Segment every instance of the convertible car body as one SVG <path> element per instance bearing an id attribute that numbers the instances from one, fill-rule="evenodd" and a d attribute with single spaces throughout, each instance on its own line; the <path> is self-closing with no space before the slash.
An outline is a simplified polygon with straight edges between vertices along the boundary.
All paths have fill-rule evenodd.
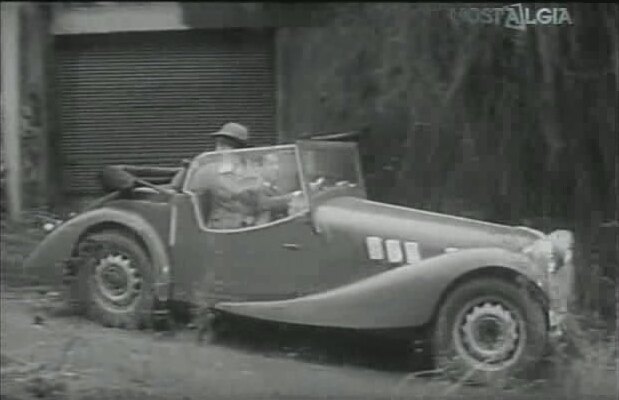
<path id="1" fill-rule="evenodd" d="M 27 271 L 47 283 L 69 286 L 68 295 L 102 323 L 129 326 L 148 322 L 150 313 L 171 299 L 205 306 L 210 310 L 283 323 L 329 327 L 380 330 L 426 326 L 434 327 L 433 341 L 438 360 L 459 359 L 458 366 L 473 366 L 487 374 L 508 371 L 539 356 L 549 331 L 560 324 L 570 292 L 573 269 L 571 261 L 572 234 L 567 231 L 556 231 L 548 235 L 532 229 L 491 223 L 374 202 L 367 199 L 355 143 L 305 140 L 289 145 L 200 154 L 180 171 L 175 184 L 158 186 L 136 178 L 112 188 L 111 193 L 84 212 L 56 226 L 25 263 Z M 282 196 L 290 201 L 285 209 L 276 211 L 257 205 L 250 218 L 228 218 L 230 225 L 214 224 L 209 218 L 219 214 L 215 197 L 225 195 L 214 187 L 213 176 L 243 176 L 236 192 L 261 192 L 267 184 L 272 193 L 263 196 Z M 240 201 L 244 196 L 227 195 L 227 202 Z"/>

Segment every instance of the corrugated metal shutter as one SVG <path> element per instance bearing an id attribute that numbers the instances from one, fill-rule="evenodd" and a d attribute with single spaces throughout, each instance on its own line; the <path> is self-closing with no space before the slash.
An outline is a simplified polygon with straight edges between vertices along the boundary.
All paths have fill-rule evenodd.
<path id="1" fill-rule="evenodd" d="M 275 122 L 275 92 L 273 60 L 273 37 L 269 31 L 210 30 L 198 31 L 62 36 L 56 38 L 58 108 L 64 183 L 66 192 L 77 194 L 95 193 L 100 190 L 96 175 L 104 165 L 123 163 L 141 165 L 176 166 L 180 160 L 213 148 L 213 142 L 208 133 L 215 131 L 225 122 L 236 121 L 249 126 L 253 145 L 267 145 L 276 143 Z"/>

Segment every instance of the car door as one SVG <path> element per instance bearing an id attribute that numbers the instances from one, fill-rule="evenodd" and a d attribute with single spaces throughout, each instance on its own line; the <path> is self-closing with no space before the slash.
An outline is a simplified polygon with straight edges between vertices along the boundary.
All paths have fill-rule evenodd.
<path id="1" fill-rule="evenodd" d="M 199 230 L 198 237 L 191 240 L 194 247 L 204 245 L 203 252 L 208 253 L 209 282 L 213 296 L 222 299 L 247 300 L 262 300 L 290 298 L 312 292 L 320 279 L 318 275 L 321 256 L 322 237 L 313 231 L 309 210 L 299 171 L 295 146 L 276 146 L 265 148 L 248 149 L 206 154 L 196 159 L 188 175 L 184 190 L 191 200 Z M 276 205 L 267 207 L 263 203 Z"/>
<path id="2" fill-rule="evenodd" d="M 292 218 L 252 229 L 244 229 L 233 232 L 212 232 L 215 244 L 222 253 L 221 262 L 217 264 L 215 272 L 218 290 L 234 299 L 255 300 L 266 300 L 291 298 L 312 292 L 321 278 L 317 274 L 321 265 L 320 236 L 313 233 L 309 221 L 308 212 Z"/>

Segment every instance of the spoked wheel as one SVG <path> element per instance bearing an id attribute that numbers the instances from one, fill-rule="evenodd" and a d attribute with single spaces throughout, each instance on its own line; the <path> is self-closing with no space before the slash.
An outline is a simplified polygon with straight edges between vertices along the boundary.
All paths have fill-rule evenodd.
<path id="1" fill-rule="evenodd" d="M 131 257 L 121 252 L 110 252 L 105 257 L 98 260 L 93 272 L 93 277 L 95 281 L 96 295 L 98 301 L 105 303 L 106 307 L 126 308 L 131 306 L 139 296 L 141 291 L 143 278 Z"/>
<path id="2" fill-rule="evenodd" d="M 468 358 L 469 362 L 484 370 L 500 370 L 517 360 L 518 353 L 522 352 L 522 346 L 526 341 L 526 333 L 523 329 L 523 320 L 516 310 L 510 308 L 499 300 L 489 298 L 469 303 L 458 316 L 452 332 L 459 353 Z"/>
<path id="3" fill-rule="evenodd" d="M 526 372 L 531 371 L 543 353 L 547 339 L 546 321 L 543 307 L 534 299 L 528 296 L 526 290 L 519 289 L 514 284 L 500 279 L 486 278 L 466 283 L 454 290 L 448 297 L 439 311 L 434 338 L 434 352 L 437 364 L 452 378 L 477 383 L 502 385 L 510 378 L 520 377 Z"/>
<path id="4" fill-rule="evenodd" d="M 84 310 L 90 318 L 106 326 L 132 329 L 150 327 L 154 301 L 152 290 L 153 285 L 150 259 L 139 243 L 121 231 L 107 231 L 90 235 L 86 240 L 87 247 L 86 254 L 82 256 L 85 261 L 78 271 L 78 283 L 81 287 Z"/>

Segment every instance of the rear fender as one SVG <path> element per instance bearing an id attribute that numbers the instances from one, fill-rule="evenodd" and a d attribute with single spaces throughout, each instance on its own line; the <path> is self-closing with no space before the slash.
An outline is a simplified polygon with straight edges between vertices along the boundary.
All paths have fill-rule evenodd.
<path id="1" fill-rule="evenodd" d="M 77 253 L 77 244 L 88 234 L 106 226 L 120 226 L 133 232 L 141 238 L 152 261 L 155 290 L 158 299 L 162 301 L 167 300 L 170 282 L 170 264 L 165 245 L 153 227 L 142 217 L 134 213 L 112 208 L 105 207 L 81 214 L 65 222 L 49 234 L 26 259 L 24 266 L 25 272 L 38 280 L 40 284 L 56 286 L 61 284 L 63 275 L 62 264 Z"/>
<path id="2" fill-rule="evenodd" d="M 249 317 L 280 322 L 307 325 L 360 329 L 389 329 L 422 326 L 431 321 L 444 294 L 460 280 L 467 275 L 491 266 L 493 271 L 504 271 L 517 276 L 521 276 L 533 284 L 539 280 L 535 267 L 525 255 L 497 248 L 464 250 L 434 257 L 413 265 L 407 265 L 340 287 L 325 292 L 288 300 L 261 302 L 228 302 L 216 304 L 215 308 L 221 311 Z"/>

